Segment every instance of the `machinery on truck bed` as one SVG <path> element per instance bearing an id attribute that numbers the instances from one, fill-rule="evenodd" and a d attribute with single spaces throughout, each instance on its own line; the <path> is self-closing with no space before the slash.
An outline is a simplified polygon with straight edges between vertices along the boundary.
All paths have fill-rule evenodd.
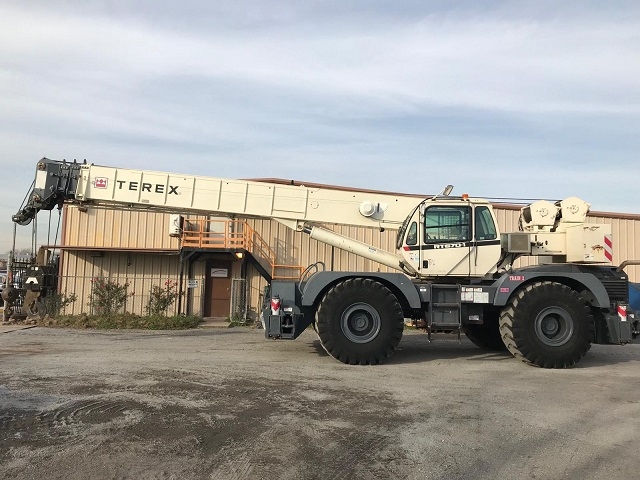
<path id="1" fill-rule="evenodd" d="M 513 355 L 530 364 L 548 368 L 563 368 L 574 364 L 584 356 L 592 343 L 626 344 L 638 335 L 638 323 L 627 317 L 629 279 L 622 269 L 611 266 L 613 242 L 609 225 L 585 223 L 590 205 L 575 197 L 558 202 L 539 201 L 521 209 L 520 231 L 499 234 L 491 202 L 477 198 L 450 196 L 451 186 L 436 196 L 419 201 L 412 197 L 354 191 L 345 191 L 118 168 L 43 159 L 37 165 L 35 182 L 27 203 L 12 219 L 19 224 L 28 224 L 39 210 L 49 210 L 65 202 L 130 209 L 149 209 L 178 213 L 222 214 L 272 219 L 321 241 L 395 269 L 398 273 L 324 271 L 314 264 L 296 281 L 273 280 L 262 312 L 267 338 L 294 339 L 312 324 L 325 350 L 339 361 L 351 364 L 377 364 L 389 357 L 399 344 L 407 318 L 430 335 L 437 333 L 464 333 L 478 346 L 489 349 L 508 349 Z M 387 252 L 335 233 L 323 223 L 397 229 L 397 252 Z M 541 265 L 516 269 L 511 265 L 520 256 L 537 256 Z"/>

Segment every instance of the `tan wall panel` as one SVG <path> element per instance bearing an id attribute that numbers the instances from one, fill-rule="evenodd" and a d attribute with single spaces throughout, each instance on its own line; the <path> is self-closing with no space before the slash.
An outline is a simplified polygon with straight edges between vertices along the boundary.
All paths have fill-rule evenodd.
<path id="1" fill-rule="evenodd" d="M 252 265 L 249 265 L 247 269 L 248 302 L 248 320 L 254 322 L 258 320 L 259 315 L 264 298 L 263 297 L 264 288 L 267 284 L 266 281 Z"/>
<path id="2" fill-rule="evenodd" d="M 640 220 L 629 218 L 618 218 L 611 216 L 600 216 L 596 217 L 589 217 L 587 222 L 591 223 L 610 224 L 613 237 L 613 265 L 618 265 L 626 260 L 640 260 Z M 629 276 L 630 280 L 634 282 L 640 282 L 640 266 L 629 266 L 624 269 Z"/>
<path id="3" fill-rule="evenodd" d="M 65 312 L 71 314 L 90 313 L 89 301 L 92 290 L 92 280 L 99 276 L 120 284 L 129 284 L 128 292 L 134 294 L 126 301 L 125 310 L 131 313 L 141 315 L 146 313 L 145 309 L 150 298 L 150 291 L 153 284 L 163 288 L 167 279 L 178 283 L 179 259 L 177 255 L 165 255 L 123 252 L 104 252 L 101 257 L 92 256 L 92 252 L 84 251 L 64 251 L 62 255 L 60 286 L 61 293 L 68 295 L 74 294 L 79 298 Z M 167 312 L 172 315 L 176 313 L 177 302 Z"/>
<path id="4" fill-rule="evenodd" d="M 65 211 L 65 245 L 97 248 L 164 249 L 179 249 L 179 240 L 168 235 L 169 215 L 159 212 L 116 210 L 89 208 L 88 212 L 81 212 L 74 206 L 66 206 Z M 135 290 L 146 292 L 152 283 L 169 273 L 168 269 L 173 268 L 177 279 L 178 258 L 174 255 L 170 268 L 162 256 L 136 253 L 105 253 L 105 257 L 91 257 L 89 252 L 65 252 L 63 266 L 64 287 L 87 298 L 90 286 L 85 279 L 97 275 L 111 275 L 118 279 L 136 279 Z M 319 261 L 324 262 L 328 270 L 343 271 L 393 271 L 387 267 L 321 243 L 300 232 L 295 232 L 273 220 L 252 218 L 249 223 L 273 249 L 279 264 L 306 266 Z M 626 259 L 640 259 L 640 216 L 626 216 L 618 218 L 614 215 L 598 214 L 589 218 L 589 223 L 610 223 L 614 237 L 614 265 Z M 334 225 L 328 227 L 341 234 L 390 252 L 395 251 L 396 231 Z M 204 300 L 205 262 L 194 262 L 191 279 L 199 280 L 199 287 L 189 290 L 191 309 L 194 314 L 201 314 Z M 253 266 L 248 266 L 247 275 L 250 309 L 253 315 L 257 315 L 265 282 Z M 519 210 L 496 207 L 495 211 L 500 232 L 518 231 Z M 632 281 L 640 282 L 640 267 L 628 267 L 626 271 Z M 516 267 L 536 264 L 535 258 L 525 258 L 516 261 Z M 73 305 L 74 312 L 87 311 L 86 299 Z M 137 314 L 145 305 L 142 296 L 132 305 Z M 240 262 L 234 262 L 233 277 L 240 277 Z M 188 278 L 185 270 L 185 289 Z"/>
<path id="5" fill-rule="evenodd" d="M 499 231 L 502 232 L 515 232 L 519 231 L 519 210 L 506 209 L 502 208 L 494 208 Z M 536 257 L 521 257 L 514 262 L 514 268 L 519 268 L 527 266 L 535 265 L 538 263 Z"/>
<path id="6" fill-rule="evenodd" d="M 77 206 L 70 205 L 65 207 L 65 230 L 64 234 L 65 246 L 71 246 L 105 248 L 160 249 L 165 250 L 172 249 L 179 250 L 179 240 L 168 235 L 170 214 L 148 211 L 131 211 L 89 207 L 87 212 L 81 212 Z"/>

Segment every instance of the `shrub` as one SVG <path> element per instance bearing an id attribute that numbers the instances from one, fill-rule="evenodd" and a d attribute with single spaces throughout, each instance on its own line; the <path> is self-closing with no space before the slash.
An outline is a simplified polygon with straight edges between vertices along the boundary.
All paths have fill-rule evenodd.
<path id="1" fill-rule="evenodd" d="M 50 320 L 46 325 L 54 327 L 81 328 L 110 329 L 138 329 L 161 330 L 170 330 L 196 328 L 200 323 L 202 318 L 194 316 L 149 316 L 145 317 L 129 314 L 116 314 L 114 315 L 99 315 L 89 316 L 85 315 L 75 316 L 63 316 Z"/>
<path id="2" fill-rule="evenodd" d="M 45 312 L 51 316 L 59 316 L 64 309 L 69 305 L 73 303 L 77 300 L 77 296 L 74 293 L 68 296 L 65 294 L 61 294 L 56 291 L 48 292 L 46 296 L 42 300 L 43 305 L 44 303 Z"/>
<path id="3" fill-rule="evenodd" d="M 164 285 L 164 287 L 160 287 L 156 285 L 152 286 L 150 293 L 150 298 L 146 308 L 147 313 L 151 316 L 166 316 L 168 308 L 174 303 L 178 296 L 177 286 L 178 288 L 178 283 L 171 280 L 167 280 Z"/>
<path id="4" fill-rule="evenodd" d="M 244 326 L 246 326 L 246 322 L 242 315 L 239 313 L 235 313 L 230 317 L 228 319 L 229 323 L 229 327 Z"/>
<path id="5" fill-rule="evenodd" d="M 94 314 L 99 315 L 111 315 L 118 312 L 125 304 L 127 297 L 131 296 L 135 293 L 128 293 L 129 282 L 121 285 L 117 282 L 101 277 L 96 277 L 91 280 L 92 288 L 88 303 Z"/>

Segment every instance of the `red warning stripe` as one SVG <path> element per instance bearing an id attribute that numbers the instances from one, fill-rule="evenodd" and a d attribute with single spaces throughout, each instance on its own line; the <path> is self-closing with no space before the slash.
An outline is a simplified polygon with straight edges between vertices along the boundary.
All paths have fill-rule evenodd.
<path id="1" fill-rule="evenodd" d="M 613 261 L 613 247 L 612 236 L 610 235 L 605 235 L 604 238 L 604 243 L 605 245 L 604 250 L 604 254 L 605 258 L 609 261 Z"/>
<path id="2" fill-rule="evenodd" d="M 617 312 L 619 316 L 623 321 L 627 319 L 627 307 L 621 305 L 617 307 Z"/>

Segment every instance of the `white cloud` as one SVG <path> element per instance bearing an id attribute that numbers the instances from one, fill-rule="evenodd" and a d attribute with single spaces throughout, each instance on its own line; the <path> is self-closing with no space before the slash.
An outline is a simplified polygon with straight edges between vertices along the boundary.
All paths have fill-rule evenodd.
<path id="1" fill-rule="evenodd" d="M 640 195 L 631 180 L 640 180 L 634 169 L 640 144 L 640 17 L 613 6 L 606 8 L 578 2 L 559 11 L 554 3 L 495 3 L 483 10 L 474 5 L 446 10 L 414 3 L 404 12 L 385 11 L 361 2 L 343 14 L 333 13 L 322 3 L 279 3 L 269 10 L 258 3 L 214 2 L 197 18 L 188 18 L 188 7 L 166 12 L 155 2 L 127 6 L 93 2 L 83 11 L 73 2 L 60 5 L 14 2 L 0 6 L 4 27 L 0 33 L 0 166 L 13 173 L 0 179 L 4 194 L 0 207 L 3 232 L 9 232 L 8 221 L 30 182 L 35 161 L 43 155 L 55 158 L 85 158 L 98 163 L 231 177 L 271 176 L 427 194 L 452 181 L 466 191 L 505 197 L 562 197 L 570 184 L 599 209 L 637 211 Z"/>
<path id="2" fill-rule="evenodd" d="M 419 107 L 429 104 L 501 109 L 520 112 L 638 113 L 640 106 L 640 89 L 637 80 L 640 75 L 640 22 L 612 23 L 534 22 L 478 18 L 460 20 L 431 16 L 404 24 L 375 26 L 373 30 L 366 30 L 355 24 L 353 31 L 334 36 L 331 31 L 310 33 L 293 28 L 254 33 L 245 29 L 234 33 L 214 31 L 187 36 L 135 22 L 101 17 L 76 17 L 8 9 L 3 16 L 10 19 L 9 27 L 0 34 L 0 52 L 4 57 L 13 56 L 17 65 L 43 65 L 31 72 L 63 78 L 76 77 L 90 85 L 111 78 L 118 88 L 134 89 L 147 79 L 168 76 L 189 76 L 252 82 L 329 95 L 345 95 L 381 103 L 386 107 Z"/>

